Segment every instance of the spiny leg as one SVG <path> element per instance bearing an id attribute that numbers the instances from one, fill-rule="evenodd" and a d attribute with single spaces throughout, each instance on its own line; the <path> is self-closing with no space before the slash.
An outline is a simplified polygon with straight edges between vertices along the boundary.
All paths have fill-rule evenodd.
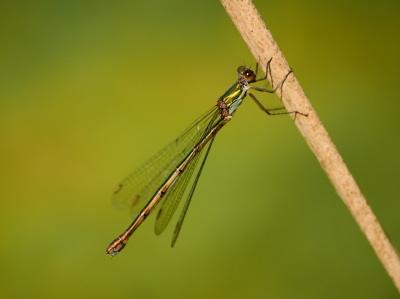
<path id="1" fill-rule="evenodd" d="M 271 90 L 270 90 L 266 88 L 262 88 L 254 86 L 248 86 L 251 88 L 260 91 L 264 92 L 275 93 L 277 89 L 281 86 L 283 86 L 283 84 L 289 75 L 293 72 L 291 68 L 290 70 L 286 75 L 283 80 L 279 83 L 275 89 Z M 258 80 L 253 81 L 255 82 L 259 82 L 257 81 L 265 80 L 266 78 L 266 76 Z M 271 77 L 272 79 L 272 76 Z"/>
<path id="2" fill-rule="evenodd" d="M 297 113 L 298 114 L 305 116 L 308 116 L 308 114 L 305 114 L 298 111 L 284 111 L 287 110 L 283 107 L 279 108 L 266 109 L 256 98 L 251 92 L 247 92 L 246 94 L 250 96 L 256 103 L 260 108 L 260 109 L 266 113 L 271 116 L 277 115 L 290 114 L 294 113 L 296 118 Z"/>
<path id="3" fill-rule="evenodd" d="M 283 107 L 279 108 L 266 109 L 256 98 L 251 92 L 247 91 L 246 94 L 250 96 L 256 103 L 260 108 L 262 110 L 269 115 L 275 115 L 290 114 L 294 113 L 296 119 L 296 115 L 299 114 L 304 116 L 308 116 L 308 114 L 305 114 L 298 111 L 285 111 L 287 110 Z M 283 87 L 283 85 L 288 76 L 293 72 L 291 68 L 290 70 L 283 79 L 274 90 L 269 90 L 265 88 L 261 88 L 253 86 L 248 86 L 258 91 L 264 92 L 275 93 L 279 86 Z M 272 58 L 268 61 L 267 66 L 267 72 L 270 67 L 270 65 Z M 266 76 L 258 80 L 253 81 L 255 82 L 265 80 L 267 76 Z M 272 73 L 271 76 L 272 78 Z"/>
<path id="4" fill-rule="evenodd" d="M 267 79 L 268 71 L 269 68 L 271 76 L 272 79 L 272 72 L 271 74 L 270 64 L 273 58 L 272 56 L 271 58 L 267 63 L 266 69 L 266 73 L 265 77 L 263 77 L 259 79 L 252 81 L 253 82 L 251 83 L 256 82 L 262 81 Z M 258 64 L 257 62 L 255 73 L 255 74 L 257 78 L 258 68 Z"/>

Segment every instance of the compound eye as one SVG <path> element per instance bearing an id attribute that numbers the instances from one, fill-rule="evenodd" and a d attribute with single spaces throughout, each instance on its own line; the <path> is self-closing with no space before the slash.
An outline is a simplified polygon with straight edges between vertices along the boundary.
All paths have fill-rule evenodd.
<path id="1" fill-rule="evenodd" d="M 237 70 L 239 76 L 243 75 L 247 69 L 246 67 L 242 66 L 240 66 Z"/>
<path id="2" fill-rule="evenodd" d="M 249 69 L 245 69 L 247 70 L 244 73 L 245 78 L 247 81 L 251 81 L 255 79 L 255 75 L 253 71 Z"/>

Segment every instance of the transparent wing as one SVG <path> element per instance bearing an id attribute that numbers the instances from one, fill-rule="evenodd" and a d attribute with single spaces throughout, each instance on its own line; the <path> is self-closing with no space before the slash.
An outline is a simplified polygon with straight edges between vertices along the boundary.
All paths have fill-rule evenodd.
<path id="1" fill-rule="evenodd" d="M 158 236 L 166 228 L 176 210 L 188 184 L 192 175 L 194 172 L 198 161 L 203 152 L 204 151 L 200 151 L 192 161 L 176 183 L 170 189 L 163 200 L 162 206 L 157 216 L 155 227 L 155 232 Z M 210 131 L 214 127 L 215 123 L 219 118 L 219 113 L 215 112 L 208 124 L 201 137 L 201 139 L 205 137 Z"/>
<path id="2" fill-rule="evenodd" d="M 161 234 L 167 226 L 175 212 L 180 202 L 185 190 L 196 167 L 196 165 L 202 153 L 201 151 L 192 161 L 188 167 L 183 173 L 175 184 L 168 191 L 163 200 L 163 203 L 157 215 L 155 226 L 155 231 L 156 235 Z"/>
<path id="3" fill-rule="evenodd" d="M 176 139 L 139 167 L 119 184 L 114 191 L 113 202 L 114 207 L 118 209 L 124 209 L 131 208 L 139 202 L 148 201 L 158 188 L 179 163 L 202 136 L 214 114 L 218 113 L 218 108 L 214 107 L 195 121 Z M 133 211 L 133 216 L 136 216 Z"/>
<path id="4" fill-rule="evenodd" d="M 177 223 L 174 231 L 173 236 L 171 243 L 171 247 L 173 247 L 178 237 L 184 220 L 190 203 L 192 198 L 199 179 L 209 153 L 212 145 L 215 139 L 216 135 L 214 135 L 208 147 L 202 163 L 200 167 L 199 171 L 191 188 L 190 192 L 183 208 L 181 214 Z"/>

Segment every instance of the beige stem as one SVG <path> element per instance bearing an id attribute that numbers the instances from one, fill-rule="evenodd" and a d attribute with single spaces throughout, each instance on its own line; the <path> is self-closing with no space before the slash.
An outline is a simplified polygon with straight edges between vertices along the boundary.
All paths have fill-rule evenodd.
<path id="1" fill-rule="evenodd" d="M 278 88 L 277 93 L 288 111 L 299 111 L 303 113 L 308 113 L 308 117 L 297 115 L 295 119 L 295 123 L 338 193 L 348 208 L 373 248 L 398 290 L 400 291 L 400 262 L 398 254 L 390 242 L 347 167 L 300 85 L 293 73 L 286 80 L 282 89 Z M 289 71 L 290 67 L 251 0 L 221 0 L 221 2 L 261 67 L 265 70 L 267 62 L 272 56 L 271 67 L 271 72 L 274 76 L 274 83 L 279 82 Z"/>

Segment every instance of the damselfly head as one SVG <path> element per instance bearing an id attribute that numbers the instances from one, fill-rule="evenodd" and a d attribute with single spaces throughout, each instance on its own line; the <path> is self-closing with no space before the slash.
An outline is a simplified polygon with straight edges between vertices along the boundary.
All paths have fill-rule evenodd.
<path id="1" fill-rule="evenodd" d="M 249 82 L 253 81 L 254 80 L 256 76 L 254 72 L 250 69 L 244 66 L 240 66 L 237 70 L 239 77 L 244 77 L 245 80 Z"/>

